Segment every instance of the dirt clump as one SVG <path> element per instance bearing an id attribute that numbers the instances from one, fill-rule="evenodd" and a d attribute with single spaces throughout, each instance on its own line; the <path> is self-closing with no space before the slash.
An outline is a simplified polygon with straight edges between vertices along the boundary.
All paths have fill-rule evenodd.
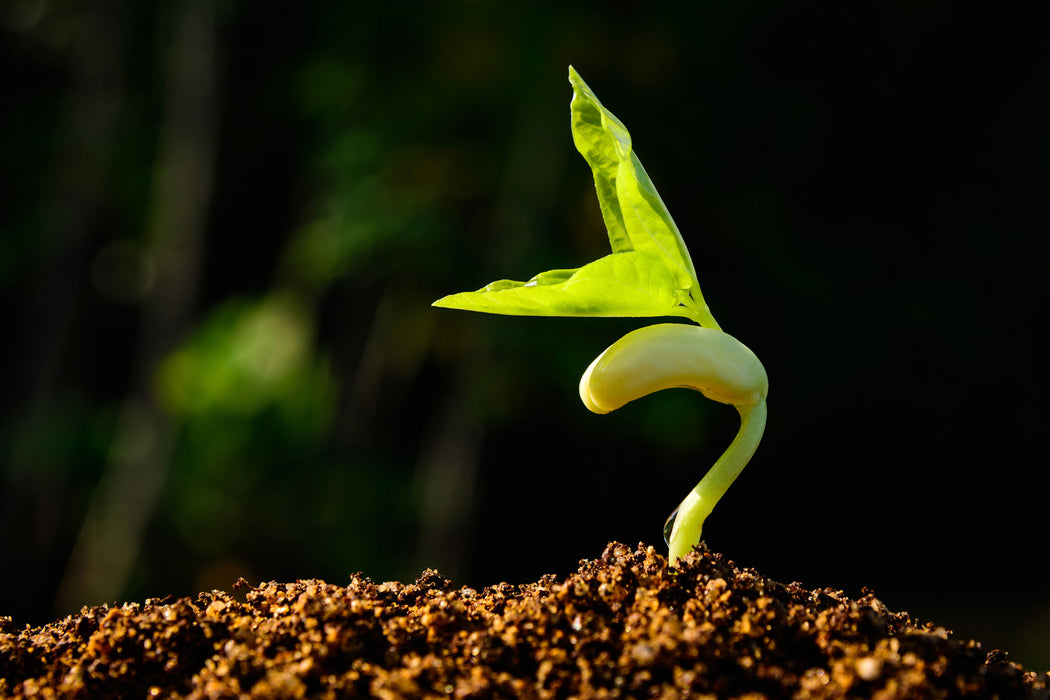
<path id="1" fill-rule="evenodd" d="M 499 584 L 482 590 L 458 587 L 429 569 L 414 583 L 378 583 L 356 574 L 345 587 L 314 580 L 251 586 L 240 580 L 238 597 L 217 590 L 188 598 L 95 607 L 42 627 L 15 630 L 10 618 L 0 619 L 0 697 L 94 697 L 197 698 L 269 697 L 642 698 L 1049 698 L 1050 675 L 1026 671 L 999 651 L 984 652 L 979 643 L 890 611 L 870 593 L 856 600 L 832 589 L 810 590 L 769 580 L 701 547 L 673 571 L 653 547 L 610 544 L 599 559 L 582 561 L 578 571 L 559 581 L 553 574 L 524 585 Z"/>

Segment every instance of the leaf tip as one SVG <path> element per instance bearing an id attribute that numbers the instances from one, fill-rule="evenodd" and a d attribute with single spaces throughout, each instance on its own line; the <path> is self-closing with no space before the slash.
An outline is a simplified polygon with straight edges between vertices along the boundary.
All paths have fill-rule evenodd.
<path id="1" fill-rule="evenodd" d="M 439 308 L 453 308 L 453 306 L 449 300 L 455 295 L 448 295 L 432 302 L 431 306 Z"/>
<path id="2" fill-rule="evenodd" d="M 583 97 L 586 101 L 593 102 L 598 104 L 597 98 L 593 93 L 589 86 L 571 64 L 569 67 L 569 80 L 574 92 L 574 97 L 579 96 Z"/>

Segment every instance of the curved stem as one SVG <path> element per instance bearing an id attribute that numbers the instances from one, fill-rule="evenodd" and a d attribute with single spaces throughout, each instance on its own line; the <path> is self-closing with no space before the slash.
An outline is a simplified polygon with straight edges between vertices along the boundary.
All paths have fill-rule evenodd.
<path id="1" fill-rule="evenodd" d="M 703 522 L 754 454 L 764 432 L 767 412 L 765 398 L 752 406 L 737 406 L 741 419 L 741 426 L 735 438 L 723 454 L 678 507 L 669 540 L 669 564 L 674 565 L 678 559 L 685 556 L 700 541 Z"/>

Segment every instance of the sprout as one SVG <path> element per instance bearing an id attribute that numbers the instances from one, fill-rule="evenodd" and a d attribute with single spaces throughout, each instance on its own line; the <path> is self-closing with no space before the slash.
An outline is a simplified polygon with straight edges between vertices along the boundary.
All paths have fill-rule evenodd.
<path id="1" fill-rule="evenodd" d="M 587 409 L 605 415 L 629 402 L 660 390 L 679 387 L 697 390 L 710 399 L 735 406 L 741 415 L 741 426 L 737 436 L 726 451 L 668 519 L 665 534 L 672 564 L 700 542 L 703 522 L 753 455 L 763 434 L 766 418 L 767 375 L 762 365 L 752 351 L 733 337 L 719 330 L 681 324 L 666 323 L 648 326 L 628 333 L 598 356 L 584 373 L 580 383 L 580 395 Z"/>
<path id="2" fill-rule="evenodd" d="M 634 330 L 609 347 L 588 368 L 580 381 L 580 395 L 589 410 L 605 414 L 631 401 L 662 389 L 680 387 L 693 388 L 711 399 L 735 406 L 742 417 L 740 430 L 727 450 L 670 517 L 664 528 L 672 565 L 699 543 L 704 520 L 752 456 L 764 432 L 768 378 L 759 360 L 747 347 L 720 329 L 704 299 L 689 252 L 675 223 L 634 151 L 628 129 L 602 105 L 576 71 L 570 66 L 572 132 L 575 145 L 592 169 L 599 202 L 613 252 L 580 268 L 545 271 L 526 281 L 498 280 L 477 291 L 449 295 L 435 302 L 434 306 L 511 315 L 568 316 L 684 317 L 700 325 L 662 323 Z"/>

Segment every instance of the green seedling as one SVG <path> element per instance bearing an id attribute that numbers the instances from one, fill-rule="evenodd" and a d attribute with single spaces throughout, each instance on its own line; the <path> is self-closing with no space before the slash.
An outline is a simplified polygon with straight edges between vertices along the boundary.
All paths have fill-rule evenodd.
<path id="1" fill-rule="evenodd" d="M 661 323 L 633 330 L 605 350 L 587 369 L 580 382 L 580 396 L 588 409 L 601 415 L 660 389 L 680 387 L 695 389 L 710 399 L 735 406 L 741 417 L 740 431 L 722 456 L 669 517 L 664 529 L 672 566 L 700 542 L 703 522 L 753 455 L 766 425 L 767 374 L 754 353 L 719 327 L 701 293 L 695 269 L 682 236 L 635 153 L 627 129 L 598 99 L 577 72 L 570 66 L 572 132 L 575 145 L 592 169 L 599 202 L 613 252 L 580 268 L 545 271 L 524 282 L 500 280 L 474 292 L 454 294 L 434 302 L 434 306 L 508 315 L 618 317 L 683 317 L 697 324 Z"/>

